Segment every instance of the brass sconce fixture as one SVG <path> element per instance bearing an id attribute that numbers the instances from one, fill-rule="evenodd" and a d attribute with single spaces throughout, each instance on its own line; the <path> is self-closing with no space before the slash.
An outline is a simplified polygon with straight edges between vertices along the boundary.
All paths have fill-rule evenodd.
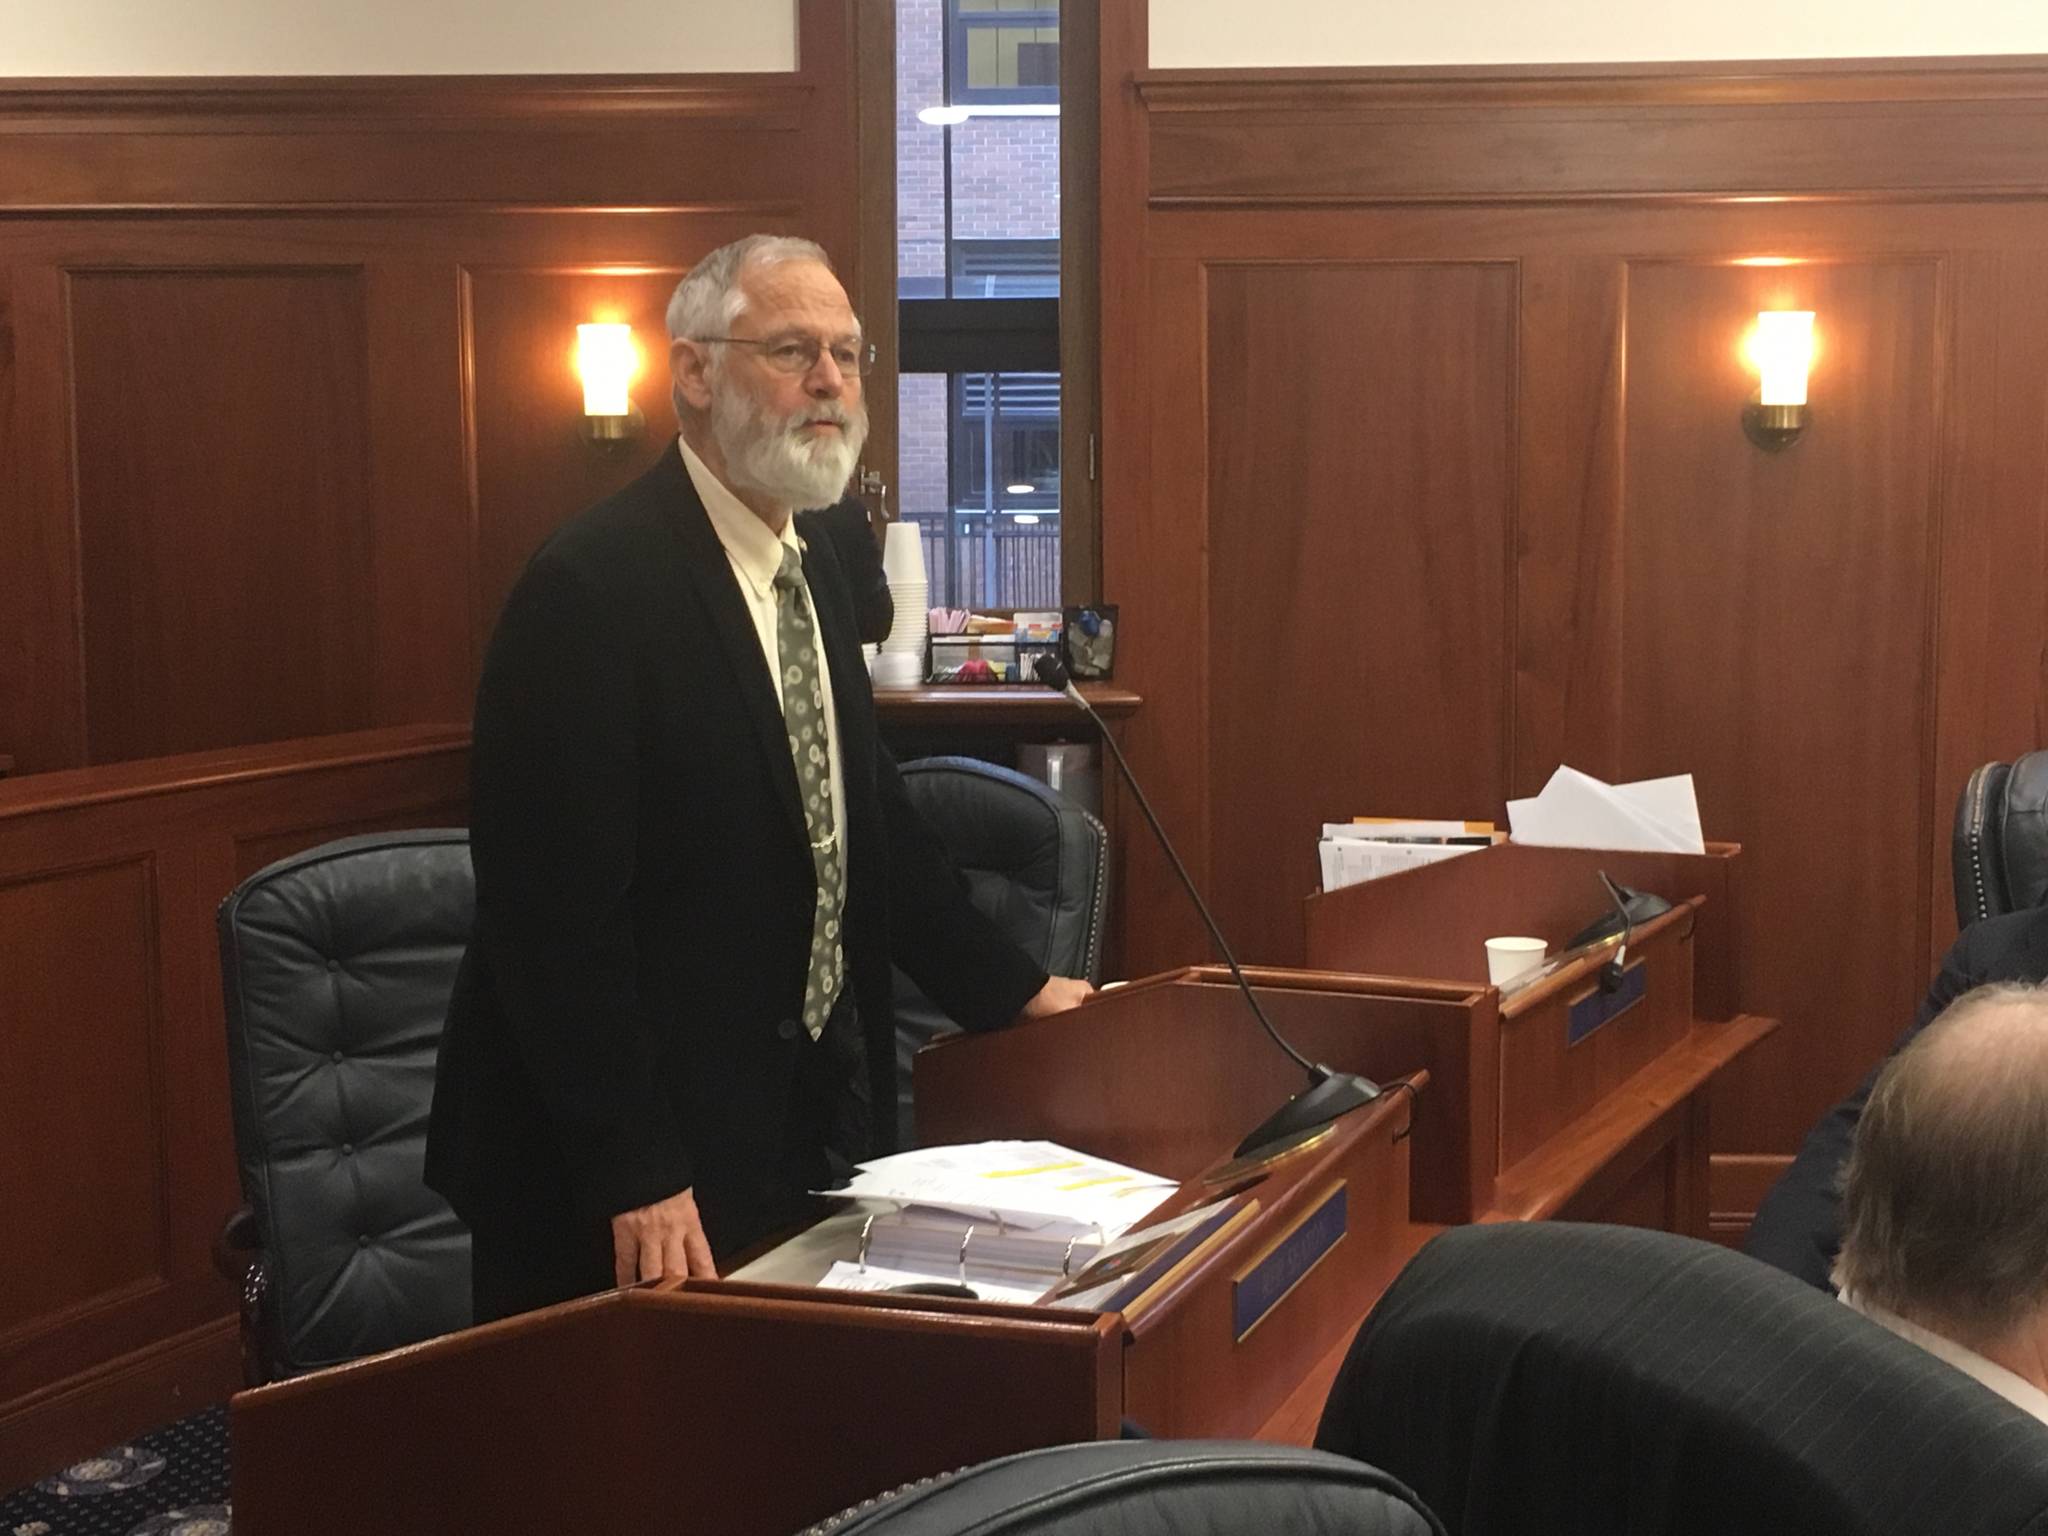
<path id="1" fill-rule="evenodd" d="M 1759 389 L 1743 411 L 1743 429 L 1755 445 L 1768 451 L 1780 451 L 1798 439 L 1807 424 L 1809 413 L 1807 402 L 1808 377 L 1813 351 L 1813 311 L 1776 310 L 1759 312 L 1748 350 L 1759 374 Z"/>
<path id="2" fill-rule="evenodd" d="M 630 325 L 619 323 L 592 323 L 577 325 L 576 367 L 583 387 L 584 412 L 578 435 L 591 447 L 603 453 L 617 453 L 645 433 L 645 416 L 630 395 L 630 385 L 640 365 Z"/>

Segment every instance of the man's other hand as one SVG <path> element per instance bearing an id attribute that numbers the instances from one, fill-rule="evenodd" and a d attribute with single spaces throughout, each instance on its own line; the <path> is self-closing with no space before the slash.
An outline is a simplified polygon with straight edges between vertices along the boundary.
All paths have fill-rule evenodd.
<path id="1" fill-rule="evenodd" d="M 1095 989 L 1087 981 L 1053 975 L 1045 984 L 1025 1005 L 1022 1011 L 1022 1018 L 1037 1018 L 1060 1012 L 1079 1005 L 1094 995 Z"/>
<path id="2" fill-rule="evenodd" d="M 611 1218 L 616 1284 L 622 1287 L 666 1276 L 718 1278 L 691 1189 L 650 1205 L 619 1213 Z"/>

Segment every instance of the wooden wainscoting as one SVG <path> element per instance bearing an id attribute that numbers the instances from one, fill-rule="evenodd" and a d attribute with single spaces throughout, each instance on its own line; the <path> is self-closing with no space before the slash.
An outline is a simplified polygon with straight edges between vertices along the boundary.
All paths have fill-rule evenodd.
<path id="1" fill-rule="evenodd" d="M 672 435 L 662 309 L 677 276 L 708 249 L 756 229 L 804 233 L 822 241 L 857 288 L 850 0 L 800 0 L 797 73 L 723 76 L 0 82 L 0 550 L 0 747 L 18 774 L 467 715 L 480 650 L 518 568 L 554 524 L 635 476 Z M 581 394 L 571 367 L 575 323 L 601 317 L 632 322 L 646 362 L 636 391 L 648 434 L 616 457 L 580 442 Z"/>
<path id="2" fill-rule="evenodd" d="M 1103 249 L 1104 593 L 1125 615 L 1119 676 L 1148 700 L 1127 737 L 1138 770 L 1247 960 L 1295 962 L 1319 822 L 1363 812 L 1496 817 L 1564 761 L 1612 780 L 1693 771 L 1709 836 L 1742 842 L 1741 1007 L 1786 1023 L 1734 1069 L 1714 1099 L 1715 1219 L 1732 1232 L 1820 1110 L 1858 1081 L 1908 1021 L 1953 927 L 1946 844 L 1955 797 L 1975 764 L 2045 744 L 2048 584 L 2048 65 L 2038 60 L 1546 70 L 1146 71 L 1143 6 L 1103 11 Z M 1818 312 L 1810 429 L 1779 454 L 1753 447 L 1738 420 L 1754 384 L 1739 349 L 1756 310 L 1784 306 Z M 1133 974 L 1205 953 L 1204 939 L 1155 851 L 1126 837 L 1122 901 Z"/>
<path id="3" fill-rule="evenodd" d="M 222 1398 L 240 1382 L 233 1287 L 213 1273 L 211 1243 L 240 1199 L 233 1157 L 215 908 L 243 877 L 272 860 L 337 837 L 387 828 L 467 824 L 468 728 L 417 726 L 0 781 L 0 1104 L 0 1228 L 8 1237 L 0 1278 L 0 1488 L 12 1488 L 101 1445 Z"/>

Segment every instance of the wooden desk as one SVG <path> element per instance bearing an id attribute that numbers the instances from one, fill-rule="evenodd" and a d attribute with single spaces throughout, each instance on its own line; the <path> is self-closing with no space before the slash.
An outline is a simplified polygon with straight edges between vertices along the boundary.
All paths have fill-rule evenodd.
<path id="1" fill-rule="evenodd" d="M 1776 1020 L 1742 1014 L 1739 959 L 1734 944 L 1740 847 L 1711 843 L 1705 856 L 1503 846 L 1308 901 L 1306 915 L 1310 963 L 1335 970 L 1426 975 L 1471 986 L 1493 1000 L 1493 1021 L 1478 1007 L 1469 1036 L 1441 1030 L 1416 1040 L 1440 1090 L 1417 1109 L 1413 1204 L 1418 1218 L 1407 1230 L 1402 1262 L 1451 1221 L 1559 1218 L 1618 1221 L 1706 1235 L 1709 1089 L 1716 1074 L 1776 1027 Z M 1598 871 L 1675 901 L 1675 910 L 1639 931 L 1631 960 L 1646 969 L 1643 1001 L 1575 1043 L 1569 1039 L 1570 1006 L 1597 989 L 1595 958 L 1506 1000 L 1486 982 L 1483 940 L 1497 933 L 1532 933 L 1557 946 L 1598 914 Z M 1308 1445 L 1349 1341 L 1321 1359 L 1258 1432 L 1261 1439 Z M 1353 977 L 1350 985 L 1381 985 L 1372 977 Z"/>
<path id="2" fill-rule="evenodd" d="M 1028 684 L 975 686 L 959 685 L 922 685 L 910 687 L 876 687 L 873 692 L 877 717 L 885 728 L 930 728 L 970 726 L 998 726 L 1038 732 L 1050 727 L 1055 732 L 1086 728 L 1084 718 L 1065 697 L 1035 682 Z M 1123 720 L 1134 714 L 1143 702 L 1138 694 L 1107 683 L 1079 683 L 1079 691 L 1105 720 Z"/>
<path id="3" fill-rule="evenodd" d="M 1776 1027 L 1776 1020 L 1739 1013 L 1739 974 L 1733 941 L 1739 846 L 1712 844 L 1704 856 L 1542 848 L 1508 844 L 1309 899 L 1306 910 L 1307 950 L 1314 965 L 1333 972 L 1390 972 L 1474 988 L 1492 1001 L 1475 1008 L 1469 1037 L 1430 1036 L 1423 1063 L 1446 1092 L 1419 1108 L 1412 1209 L 1422 1221 L 1559 1218 L 1622 1221 L 1706 1237 L 1709 1085 L 1716 1074 Z M 1540 936 L 1554 949 L 1604 910 L 1597 870 L 1670 899 L 1673 909 L 1635 930 L 1624 997 L 1640 988 L 1637 1000 L 1588 1029 L 1602 994 L 1597 975 L 1610 954 L 1590 956 L 1507 998 L 1485 981 L 1484 939 L 1503 932 Z"/>
<path id="4" fill-rule="evenodd" d="M 1292 1085 L 1285 1061 L 1199 978 L 1170 977 L 1039 1023 L 934 1049 L 920 1059 L 921 1111 L 952 1124 L 987 1109 L 987 1135 L 1053 1136 L 1184 1180 L 1166 1211 L 1242 1193 L 1243 1213 L 1113 1314 L 719 1281 L 674 1282 L 609 1293 L 238 1395 L 231 1406 L 235 1516 L 242 1536 L 339 1536 L 364 1530 L 673 1529 L 752 1536 L 796 1529 L 894 1485 L 1020 1449 L 1114 1435 L 1126 1416 L 1165 1436 L 1254 1435 L 1349 1337 L 1362 1303 L 1389 1283 L 1405 1253 L 1412 1094 L 1389 1094 L 1242 1187 L 1202 1179 Z M 1072 1135 L 1094 1123 L 1095 1085 L 1129 1063 L 1144 1063 L 1139 1095 L 1115 1140 Z M 1355 1037 L 1382 1000 L 1333 994 L 1314 1005 L 1336 1037 Z M 1334 1242 L 1305 1247 L 1334 1208 L 1343 1214 Z M 1239 1304 L 1254 1293 L 1266 1303 L 1248 1328 Z"/>
<path id="5" fill-rule="evenodd" d="M 1473 980 L 1259 969 L 1250 976 L 1274 1022 L 1312 1059 L 1388 1082 L 1412 1075 L 1419 1094 L 1387 1094 L 1246 1190 L 1257 1206 L 1118 1313 L 1066 1313 L 928 1298 L 857 1296 L 715 1280 L 616 1292 L 238 1396 L 232 1408 L 236 1518 L 244 1532 L 326 1536 L 384 1524 L 425 1529 L 554 1524 L 626 1529 L 667 1521 L 710 1533 L 793 1529 L 905 1480 L 1032 1446 L 1110 1435 L 1125 1415 L 1161 1434 L 1308 1440 L 1357 1325 L 1402 1264 L 1444 1221 L 1572 1215 L 1687 1226 L 1703 1219 L 1704 1089 L 1714 1072 L 1773 1026 L 1769 1019 L 1696 1017 L 1691 985 L 1706 899 L 1694 894 L 1639 932 L 1632 957 L 1643 999 L 1577 1040 L 1567 1038 L 1572 1005 L 1598 986 L 1584 963 L 1511 1000 Z M 917 1057 L 919 1119 L 932 1141 L 1044 1136 L 1185 1180 L 1174 1204 L 1195 1205 L 1215 1192 L 1201 1175 L 1300 1083 L 1298 1071 L 1262 1036 L 1224 970 L 1194 968 L 1134 983 L 1059 1016 L 995 1034 L 950 1036 Z M 1238 1327 L 1236 1288 L 1259 1283 L 1342 1190 L 1343 1236 L 1303 1264 L 1254 1328 Z"/>

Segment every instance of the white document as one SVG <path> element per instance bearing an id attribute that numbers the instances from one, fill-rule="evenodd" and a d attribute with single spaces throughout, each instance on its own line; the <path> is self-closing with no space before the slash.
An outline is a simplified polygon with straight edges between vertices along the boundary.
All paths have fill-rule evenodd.
<path id="1" fill-rule="evenodd" d="M 1705 850 L 1693 781 L 1689 774 L 1612 786 L 1562 764 L 1537 796 L 1507 803 L 1513 841 L 1532 845 L 1703 854 Z"/>
<path id="2" fill-rule="evenodd" d="M 834 1197 L 887 1201 L 902 1206 L 934 1207 L 1008 1227 L 1049 1234 L 1055 1229 L 1116 1237 L 1140 1220 L 1178 1187 L 1178 1182 L 1084 1154 L 1048 1141 L 992 1141 L 906 1152 L 862 1164 L 846 1188 L 823 1192 Z"/>
<path id="3" fill-rule="evenodd" d="M 1322 875 L 1322 889 L 1327 892 L 1442 861 L 1457 856 L 1481 851 L 1478 845 L 1426 843 L 1382 843 L 1348 836 L 1326 838 L 1318 844 Z"/>

